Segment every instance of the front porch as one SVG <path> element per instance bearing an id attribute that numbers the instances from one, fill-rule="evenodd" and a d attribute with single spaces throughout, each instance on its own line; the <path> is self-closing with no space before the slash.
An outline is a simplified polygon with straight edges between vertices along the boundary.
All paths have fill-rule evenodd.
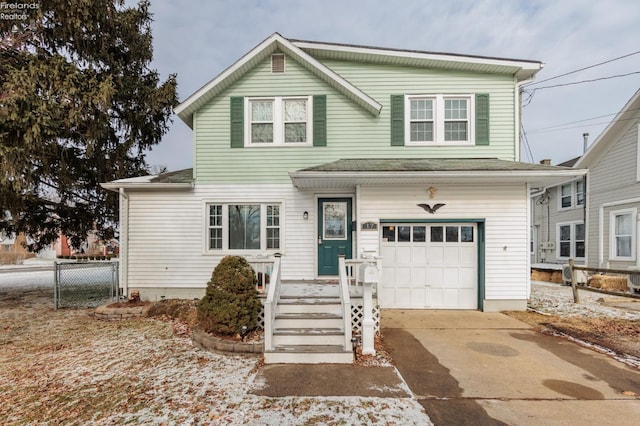
<path id="1" fill-rule="evenodd" d="M 380 331 L 380 311 L 372 283 L 364 282 L 361 276 L 362 265 L 375 266 L 379 261 L 364 259 L 339 259 L 340 278 L 336 280 L 284 281 L 280 280 L 281 257 L 276 257 L 272 259 L 249 260 L 256 271 L 260 281 L 257 286 L 263 293 L 264 314 L 262 318 L 265 336 L 265 362 L 269 364 L 274 363 L 352 363 L 355 345 L 360 343 L 363 347 L 363 353 L 373 353 L 373 334 Z"/>

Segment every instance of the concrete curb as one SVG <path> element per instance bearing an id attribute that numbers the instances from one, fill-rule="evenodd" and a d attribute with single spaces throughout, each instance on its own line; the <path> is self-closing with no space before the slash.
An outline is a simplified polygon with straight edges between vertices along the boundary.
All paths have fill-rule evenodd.
<path id="1" fill-rule="evenodd" d="M 195 345 L 200 348 L 211 352 L 226 355 L 233 354 L 247 356 L 261 356 L 264 351 L 264 342 L 238 342 L 219 338 L 211 335 L 200 329 L 196 329 L 192 331 L 192 339 Z"/>

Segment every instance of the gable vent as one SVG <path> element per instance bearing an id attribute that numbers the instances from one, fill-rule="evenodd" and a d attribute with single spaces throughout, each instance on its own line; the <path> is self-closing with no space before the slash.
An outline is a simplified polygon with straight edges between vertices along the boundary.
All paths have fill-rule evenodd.
<path id="1" fill-rule="evenodd" d="M 283 54 L 273 54 L 271 57 L 271 61 L 272 73 L 284 73 L 285 71 L 285 55 Z"/>

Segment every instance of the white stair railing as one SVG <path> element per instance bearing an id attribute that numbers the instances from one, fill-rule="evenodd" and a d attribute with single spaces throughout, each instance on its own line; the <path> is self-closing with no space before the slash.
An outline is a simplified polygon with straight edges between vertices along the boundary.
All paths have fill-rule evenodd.
<path id="1" fill-rule="evenodd" d="M 352 329 L 351 310 L 351 304 L 349 290 L 349 282 L 347 274 L 345 255 L 340 255 L 338 260 L 339 262 L 339 275 L 340 297 L 343 315 L 344 339 L 344 350 L 351 350 Z"/>
<path id="2" fill-rule="evenodd" d="M 276 254 L 271 272 L 266 301 L 264 304 L 265 324 L 264 337 L 265 351 L 273 350 L 273 333 L 275 320 L 275 316 L 277 311 L 277 303 L 280 297 L 281 279 L 280 275 L 281 265 L 281 259 L 280 255 Z"/>

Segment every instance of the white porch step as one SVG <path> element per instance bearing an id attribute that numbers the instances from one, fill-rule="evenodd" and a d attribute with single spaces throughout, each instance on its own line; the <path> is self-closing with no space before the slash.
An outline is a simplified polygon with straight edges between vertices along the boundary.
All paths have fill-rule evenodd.
<path id="1" fill-rule="evenodd" d="M 317 301 L 307 298 L 302 299 L 298 298 L 293 299 L 282 299 L 278 304 L 278 313 L 329 313 L 338 315 L 342 313 L 342 307 L 339 300 L 331 299 L 318 299 Z"/>
<path id="2" fill-rule="evenodd" d="M 316 328 L 312 329 L 296 328 L 291 329 L 278 329 L 274 331 L 273 338 L 273 344 L 276 346 L 303 345 L 328 346 L 338 346 L 342 347 L 344 343 L 344 334 L 342 330 L 337 328 L 333 329 L 322 329 Z"/>
<path id="3" fill-rule="evenodd" d="M 342 328 L 343 324 L 343 320 L 342 315 L 330 313 L 315 313 L 280 313 L 276 314 L 274 325 L 274 330 L 300 328 Z"/>
<path id="4" fill-rule="evenodd" d="M 264 355 L 266 364 L 283 363 L 313 364 L 330 363 L 338 363 L 349 364 L 353 362 L 353 352 L 349 350 L 344 350 L 342 346 L 338 345 L 326 346 L 290 345 L 277 347 L 272 351 L 265 351 Z"/>

